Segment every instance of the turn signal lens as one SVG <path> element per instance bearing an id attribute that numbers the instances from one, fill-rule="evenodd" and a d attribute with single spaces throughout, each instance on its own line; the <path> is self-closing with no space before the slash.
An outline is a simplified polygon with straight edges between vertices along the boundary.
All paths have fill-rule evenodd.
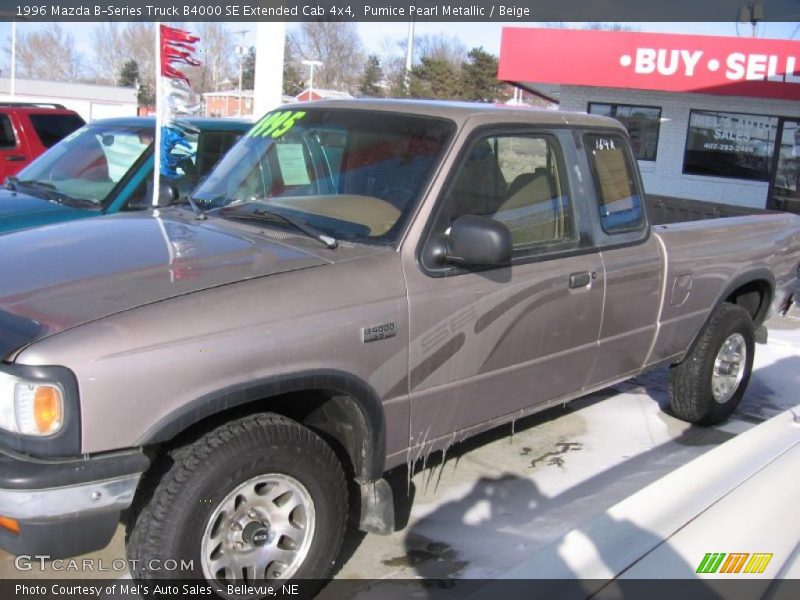
<path id="1" fill-rule="evenodd" d="M 16 520 L 6 517 L 0 516 L 0 528 L 8 530 L 15 534 L 19 534 L 20 530 L 19 524 Z"/>
<path id="2" fill-rule="evenodd" d="M 62 386 L 55 382 L 37 382 L 22 379 L 0 371 L 0 430 L 31 436 L 49 436 L 58 432 L 64 426 L 65 412 L 65 394 Z"/>
<path id="3" fill-rule="evenodd" d="M 37 386 L 34 395 L 33 406 L 35 423 L 39 434 L 45 435 L 59 429 L 62 421 L 62 403 L 60 390 L 50 386 Z"/>
<path id="4" fill-rule="evenodd" d="M 53 434 L 60 429 L 63 419 L 63 395 L 60 388 L 50 384 L 35 384 L 23 383 L 17 385 L 16 394 L 16 421 L 18 431 L 24 434 L 42 436 Z"/>

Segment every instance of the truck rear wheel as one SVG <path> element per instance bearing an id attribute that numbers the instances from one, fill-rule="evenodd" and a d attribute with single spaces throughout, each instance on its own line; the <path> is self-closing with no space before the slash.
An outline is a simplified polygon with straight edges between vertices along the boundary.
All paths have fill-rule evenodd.
<path id="1" fill-rule="evenodd" d="M 127 547 L 134 578 L 145 581 L 164 577 L 203 578 L 223 590 L 229 585 L 239 585 L 274 579 L 307 579 L 322 580 L 328 576 L 338 555 L 344 533 L 347 514 L 347 490 L 342 467 L 332 449 L 316 433 L 293 421 L 273 414 L 256 414 L 227 423 L 170 453 L 171 463 L 150 490 L 143 493 L 142 504 L 128 533 Z M 148 565 L 166 565 L 168 560 L 191 565 L 188 574 L 148 570 Z"/>
<path id="2" fill-rule="evenodd" d="M 753 322 L 748 312 L 741 307 L 725 302 L 718 309 L 702 333 L 696 345 L 681 363 L 672 367 L 670 374 L 670 407 L 673 414 L 684 421 L 705 425 L 712 425 L 723 421 L 728 418 L 739 404 L 747 388 L 753 364 L 755 339 Z"/>

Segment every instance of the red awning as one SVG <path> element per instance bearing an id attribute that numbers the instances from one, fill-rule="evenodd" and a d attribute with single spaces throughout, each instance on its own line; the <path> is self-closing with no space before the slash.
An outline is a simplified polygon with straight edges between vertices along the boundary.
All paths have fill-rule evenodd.
<path id="1" fill-rule="evenodd" d="M 800 41 L 712 36 L 660 34 L 629 32 L 509 27 L 503 29 L 498 74 L 500 80 L 533 86 L 537 83 L 731 95 L 781 99 L 800 100 Z"/>

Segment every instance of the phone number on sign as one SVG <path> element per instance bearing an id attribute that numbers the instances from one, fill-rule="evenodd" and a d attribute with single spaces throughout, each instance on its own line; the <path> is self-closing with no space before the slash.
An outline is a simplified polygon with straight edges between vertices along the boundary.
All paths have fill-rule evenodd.
<path id="1" fill-rule="evenodd" d="M 751 146 L 738 146 L 730 144 L 710 143 L 705 143 L 703 147 L 707 150 L 714 150 L 730 152 L 751 153 L 755 152 L 755 148 Z"/>

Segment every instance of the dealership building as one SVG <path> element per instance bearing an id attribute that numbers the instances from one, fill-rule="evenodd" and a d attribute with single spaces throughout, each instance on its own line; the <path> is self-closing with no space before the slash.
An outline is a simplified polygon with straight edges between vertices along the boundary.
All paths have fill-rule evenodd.
<path id="1" fill-rule="evenodd" d="M 647 191 L 656 195 L 800 212 L 800 42 L 717 36 L 654 34 L 634 32 L 522 28 L 503 28 L 498 78 L 558 102 L 560 109 L 615 117 L 627 127 Z"/>

